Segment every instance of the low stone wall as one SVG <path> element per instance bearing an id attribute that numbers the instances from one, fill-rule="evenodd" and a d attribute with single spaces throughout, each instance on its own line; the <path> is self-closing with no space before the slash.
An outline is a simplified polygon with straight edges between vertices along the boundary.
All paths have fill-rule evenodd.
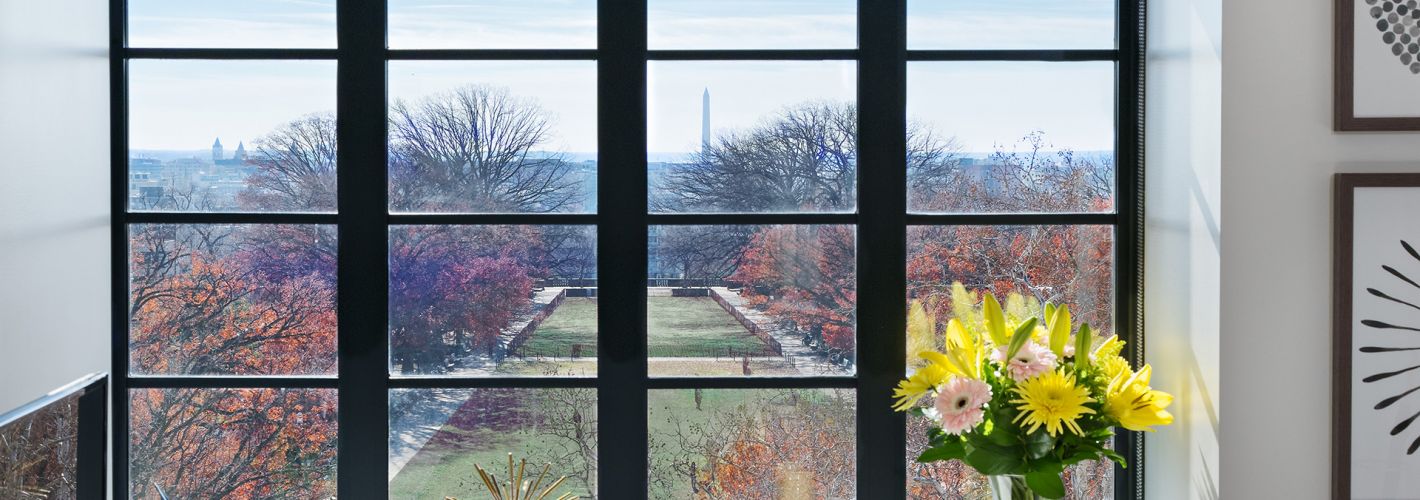
<path id="1" fill-rule="evenodd" d="M 512 353 L 516 351 L 531 337 L 534 332 L 546 318 L 550 316 L 565 299 L 569 295 L 567 290 L 563 290 L 543 307 L 528 323 L 524 325 L 512 339 L 510 339 L 506 345 L 506 349 L 508 353 Z"/>
<path id="2" fill-rule="evenodd" d="M 671 297 L 706 297 L 711 295 L 710 289 L 706 288 L 671 288 Z"/>
<path id="3" fill-rule="evenodd" d="M 567 288 L 564 292 L 565 296 L 570 297 L 580 297 L 584 298 L 595 297 L 597 296 L 597 288 Z"/>
<path id="4" fill-rule="evenodd" d="M 777 355 L 783 356 L 783 349 L 781 345 L 768 330 L 752 320 L 726 299 L 713 289 L 704 289 L 710 297 L 752 334 L 764 341 L 769 348 Z"/>

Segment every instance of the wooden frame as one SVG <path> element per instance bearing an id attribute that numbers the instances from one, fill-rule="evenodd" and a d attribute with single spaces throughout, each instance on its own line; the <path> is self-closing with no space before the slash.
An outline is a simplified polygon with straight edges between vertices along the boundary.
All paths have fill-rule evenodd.
<path id="1" fill-rule="evenodd" d="M 1354 113 L 1355 87 L 1354 83 L 1355 59 L 1354 46 L 1355 34 L 1354 30 L 1355 24 L 1354 8 L 1356 0 L 1334 0 L 1334 131 L 1420 131 L 1420 116 L 1412 117 L 1356 117 Z"/>
<path id="2" fill-rule="evenodd" d="M 1332 472 L 1332 500 L 1350 500 L 1352 489 L 1352 404 L 1353 334 L 1352 327 L 1354 316 L 1353 291 L 1354 277 L 1355 193 L 1357 188 L 1384 187 L 1403 187 L 1420 188 L 1420 173 L 1412 174 L 1338 174 L 1334 177 L 1333 206 L 1333 310 L 1332 320 L 1333 342 L 1333 387 Z"/>

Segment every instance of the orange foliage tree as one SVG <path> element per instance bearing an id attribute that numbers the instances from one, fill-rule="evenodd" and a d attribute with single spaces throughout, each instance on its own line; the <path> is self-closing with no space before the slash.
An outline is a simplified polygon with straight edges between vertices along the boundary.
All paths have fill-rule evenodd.
<path id="1" fill-rule="evenodd" d="M 856 267 L 853 228 L 849 226 L 798 226 L 768 226 L 754 234 L 744 250 L 740 264 L 730 279 L 745 285 L 744 295 L 751 305 L 782 321 L 792 325 L 813 343 L 821 343 L 843 355 L 851 357 L 855 350 Z"/>

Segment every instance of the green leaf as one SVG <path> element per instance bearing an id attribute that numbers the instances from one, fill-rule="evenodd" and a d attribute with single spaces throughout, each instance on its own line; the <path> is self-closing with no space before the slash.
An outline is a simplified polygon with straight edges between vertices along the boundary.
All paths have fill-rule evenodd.
<path id="1" fill-rule="evenodd" d="M 1128 467 L 1127 460 L 1121 455 L 1113 450 L 1107 449 L 1103 449 L 1100 453 L 1104 456 L 1117 463 L 1122 467 L 1126 468 Z"/>
<path id="2" fill-rule="evenodd" d="M 1056 439 L 1043 430 L 1041 430 L 1026 436 L 1026 446 L 1027 456 L 1032 459 L 1039 459 L 1049 454 L 1054 448 L 1056 443 Z"/>
<path id="3" fill-rule="evenodd" d="M 1019 456 L 1007 453 L 1003 453 L 996 449 L 988 448 L 977 448 L 967 454 L 964 461 L 983 475 L 999 475 L 1019 472 L 1023 464 Z"/>
<path id="4" fill-rule="evenodd" d="M 1025 475 L 1026 482 L 1033 492 L 1045 498 L 1057 499 L 1064 497 L 1065 493 L 1064 485 L 1060 475 L 1060 469 L 1057 462 L 1055 469 L 1044 469 L 1030 472 Z"/>
<path id="5" fill-rule="evenodd" d="M 966 455 L 964 443 L 957 441 L 955 442 L 948 442 L 939 446 L 935 446 L 924 451 L 917 459 L 918 462 L 924 463 L 957 459 L 963 459 Z"/>
<path id="6" fill-rule="evenodd" d="M 1084 323 L 1077 334 L 1075 353 L 1074 357 L 1077 368 L 1085 368 L 1089 366 L 1090 362 L 1090 349 L 1093 342 L 1092 335 L 1092 331 L 1088 323 Z"/>
<path id="7" fill-rule="evenodd" d="M 1008 341 L 1005 324 L 1004 315 L 1000 306 L 992 294 L 988 293 L 984 295 L 982 308 L 985 325 L 992 342 L 998 346 L 1005 345 Z"/>
<path id="8" fill-rule="evenodd" d="M 1054 316 L 1049 319 L 1049 337 L 1050 349 L 1060 358 L 1064 358 L 1064 349 L 1068 342 L 1071 329 L 1071 317 L 1068 306 L 1062 305 L 1056 309 Z"/>
<path id="9" fill-rule="evenodd" d="M 1037 323 L 1037 318 L 1030 318 L 1017 327 L 1011 340 L 1008 347 L 1006 359 L 1008 360 L 1014 357 L 1017 352 L 1021 349 L 1026 341 L 1030 339 Z"/>

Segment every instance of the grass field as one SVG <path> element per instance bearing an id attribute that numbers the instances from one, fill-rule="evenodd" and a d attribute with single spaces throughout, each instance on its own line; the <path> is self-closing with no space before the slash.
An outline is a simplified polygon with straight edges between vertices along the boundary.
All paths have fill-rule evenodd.
<path id="1" fill-rule="evenodd" d="M 571 355 L 574 345 L 581 345 L 581 357 L 595 358 L 597 351 L 597 302 L 595 298 L 577 297 L 569 297 L 564 300 L 551 315 L 546 318 L 520 350 L 524 355 L 537 356 L 549 355 L 562 357 Z"/>
<path id="2" fill-rule="evenodd" d="M 462 499 L 486 498 L 473 467 L 505 464 L 508 452 L 518 457 L 543 455 L 558 448 L 554 438 L 540 435 L 536 415 L 540 414 L 537 390 L 469 390 L 470 398 L 448 417 L 439 430 L 390 482 L 390 499 L 422 499 L 452 496 Z M 694 390 L 653 390 L 648 393 L 648 429 L 655 453 L 650 457 L 651 465 L 657 471 L 650 485 L 650 497 L 661 499 L 695 498 L 688 483 L 676 473 L 664 468 L 690 460 L 704 466 L 705 459 L 695 451 L 683 449 L 675 436 L 676 431 L 697 428 L 711 422 L 724 412 L 755 408 L 773 408 L 781 411 L 793 410 L 780 399 L 771 400 L 776 394 L 782 397 L 786 390 L 739 390 L 709 389 L 703 391 L 701 403 L 697 409 Z M 797 390 L 803 399 L 801 404 L 830 403 L 829 390 Z M 584 485 L 572 480 L 577 486 L 563 491 L 585 494 Z M 851 418 L 841 422 L 822 422 L 827 425 L 852 427 Z"/>
<path id="3" fill-rule="evenodd" d="M 710 298 L 702 297 L 648 297 L 648 315 L 649 357 L 728 357 L 732 355 L 772 355 L 766 344 L 747 330 Z M 522 354 L 530 356 L 571 356 L 573 345 L 582 345 L 581 357 L 596 357 L 596 344 L 597 300 L 593 298 L 567 298 L 538 328 L 520 350 Z"/>

